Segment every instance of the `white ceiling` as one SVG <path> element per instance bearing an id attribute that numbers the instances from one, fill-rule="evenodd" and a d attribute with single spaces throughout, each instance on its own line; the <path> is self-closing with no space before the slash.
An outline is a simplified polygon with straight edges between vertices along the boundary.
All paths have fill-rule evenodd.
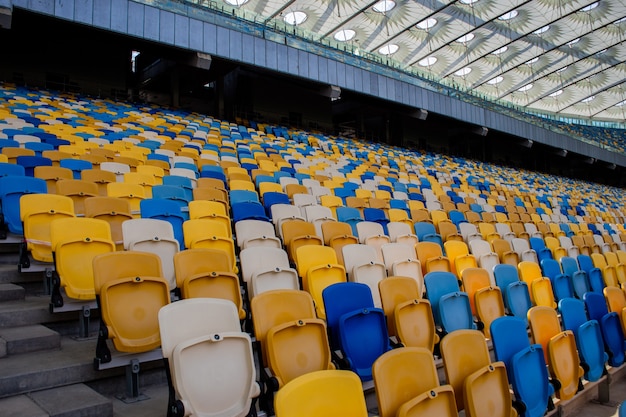
<path id="1" fill-rule="evenodd" d="M 420 71 L 428 76 L 492 98 L 504 100 L 538 111 L 623 122 L 626 118 L 626 0 L 323 0 L 218 0 L 241 16 L 284 29 L 299 31 L 312 39 L 363 54 L 368 53 L 388 58 L 401 68 Z M 295 27 L 286 22 L 301 14 L 297 12 L 303 12 L 307 18 Z M 354 33 L 353 39 L 339 42 L 338 37 L 349 37 Z"/>

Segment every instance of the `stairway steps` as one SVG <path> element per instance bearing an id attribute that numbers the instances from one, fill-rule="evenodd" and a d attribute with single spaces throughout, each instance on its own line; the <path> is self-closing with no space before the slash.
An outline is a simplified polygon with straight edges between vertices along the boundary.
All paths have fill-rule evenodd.
<path id="1" fill-rule="evenodd" d="M 24 300 L 25 296 L 25 291 L 24 287 L 10 283 L 0 283 L 0 302 L 22 300 Z"/>
<path id="2" fill-rule="evenodd" d="M 27 295 L 23 300 L 6 301 L 0 303 L 0 328 L 7 327 L 13 327 L 72 320 L 77 320 L 78 312 L 72 311 L 53 314 L 49 312 L 49 296 L 31 296 Z"/>
<path id="3" fill-rule="evenodd" d="M 47 412 L 50 417 L 113 417 L 113 407 L 110 400 L 83 384 L 75 384 L 36 392 L 29 394 L 30 399 L 40 407 Z"/>
<path id="4" fill-rule="evenodd" d="M 31 325 L 8 328 L 0 328 L 0 338 L 6 342 L 6 355 L 12 355 L 45 350 L 59 349 L 61 337 L 58 332 L 52 330 L 42 325 Z"/>
<path id="5" fill-rule="evenodd" d="M 40 407 L 26 395 L 18 395 L 10 398 L 0 399 L 0 408 L 4 417 L 49 417 L 49 414 Z"/>

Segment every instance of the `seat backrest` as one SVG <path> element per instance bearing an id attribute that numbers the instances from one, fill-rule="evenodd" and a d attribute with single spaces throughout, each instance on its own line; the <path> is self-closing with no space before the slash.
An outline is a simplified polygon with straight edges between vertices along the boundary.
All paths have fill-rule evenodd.
<path id="1" fill-rule="evenodd" d="M 234 318 L 232 304 L 221 300 L 202 298 L 182 301 L 160 308 L 158 315 L 164 355 L 169 364 L 171 388 L 185 405 L 185 412 L 196 415 L 217 415 L 225 413 L 229 415 L 244 415 L 249 412 L 253 397 L 259 396 L 260 390 L 256 381 L 256 373 L 250 337 L 239 330 L 235 312 Z M 226 373 L 230 376 L 227 381 L 215 376 Z M 199 381 L 209 392 L 197 389 Z M 186 326 L 180 326 L 183 321 Z"/>
<path id="2" fill-rule="evenodd" d="M 340 347 L 339 326 L 339 322 L 342 315 L 356 310 L 369 309 L 374 309 L 374 303 L 370 288 L 365 284 L 350 282 L 344 282 L 331 285 L 325 288 L 322 293 L 326 316 L 327 325 L 331 336 L 331 346 Z"/>
<path id="3" fill-rule="evenodd" d="M 457 407 L 459 411 L 464 409 L 464 392 L 463 385 L 466 378 L 470 375 L 491 363 L 489 353 L 486 342 L 482 333 L 476 330 L 469 330 L 461 329 L 448 334 L 441 340 L 440 347 L 443 361 L 446 380 L 454 389 Z"/>
<path id="4" fill-rule="evenodd" d="M 275 399 L 275 411 L 277 417 L 311 417 L 336 415 L 346 417 L 367 417 L 368 413 L 360 379 L 353 372 L 342 370 L 327 370 L 312 372 L 301 376 L 293 380 L 277 392 Z"/>
<path id="5" fill-rule="evenodd" d="M 267 333 L 275 326 L 300 319 L 316 319 L 315 308 L 310 294 L 304 291 L 294 290 L 273 290 L 271 291 L 263 292 L 252 299 L 250 305 L 255 335 L 256 339 L 260 341 L 264 359 L 266 356 L 264 347 Z"/>
<path id="6" fill-rule="evenodd" d="M 109 224 L 102 220 L 97 219 L 68 217 L 55 220 L 50 223 L 50 243 L 55 256 L 55 267 L 61 281 L 61 285 L 70 298 L 79 299 L 94 299 L 96 294 L 94 284 L 94 272 L 92 260 L 99 254 L 113 252 L 116 246 L 111 239 L 111 234 Z"/>
<path id="7" fill-rule="evenodd" d="M 378 406 L 379 417 L 395 417 L 399 408 L 404 404 L 423 393 L 439 386 L 439 382 L 432 352 L 425 348 L 411 347 L 405 347 L 389 351 L 380 356 L 375 362 L 372 369 Z"/>
<path id="8" fill-rule="evenodd" d="M 452 273 L 448 272 L 437 271 L 435 272 L 431 272 L 425 275 L 424 279 L 426 291 L 426 295 L 432 306 L 436 324 L 441 324 L 439 312 L 439 301 L 444 295 L 460 291 L 457 279 Z"/>
<path id="9" fill-rule="evenodd" d="M 463 291 L 467 293 L 469 298 L 473 314 L 476 315 L 475 299 L 474 298 L 476 292 L 491 285 L 489 274 L 484 268 L 465 268 L 461 275 L 461 279 L 463 287 Z"/>
<path id="10" fill-rule="evenodd" d="M 464 382 L 464 393 L 465 415 L 468 417 L 478 417 L 488 415 L 515 415 L 518 413 L 512 407 L 512 397 L 510 391 L 506 368 L 504 362 L 496 362 L 486 366 L 467 376 Z"/>
<path id="11" fill-rule="evenodd" d="M 395 326 L 395 315 L 394 317 L 395 308 L 400 304 L 410 300 L 421 298 L 421 293 L 417 282 L 414 278 L 399 276 L 391 276 L 382 280 L 378 284 L 383 310 L 387 319 L 387 323 L 390 335 L 396 335 Z"/>

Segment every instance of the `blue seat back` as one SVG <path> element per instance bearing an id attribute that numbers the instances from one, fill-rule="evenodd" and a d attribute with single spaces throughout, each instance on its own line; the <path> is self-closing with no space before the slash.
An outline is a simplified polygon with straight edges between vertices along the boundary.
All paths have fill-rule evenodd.
<path id="1" fill-rule="evenodd" d="M 615 312 L 609 312 L 603 295 L 593 292 L 587 292 L 584 296 L 584 301 L 589 319 L 598 321 L 600 327 L 606 350 L 609 356 L 609 364 L 614 367 L 619 366 L 624 363 L 626 346 L 620 316 Z"/>
<path id="2" fill-rule="evenodd" d="M 162 185 L 166 185 L 175 186 L 183 189 L 185 193 L 185 197 L 188 202 L 193 200 L 193 186 L 192 181 L 190 178 L 173 175 L 167 175 L 162 178 Z"/>
<path id="3" fill-rule="evenodd" d="M 444 295 L 459 292 L 460 290 L 457 278 L 452 272 L 434 271 L 433 272 L 427 273 L 424 280 L 426 291 L 426 295 L 431 304 L 434 318 L 437 325 L 442 325 L 441 320 L 439 302 Z"/>
<path id="4" fill-rule="evenodd" d="M 580 270 L 577 259 L 576 258 L 568 257 L 565 256 L 560 259 L 561 266 L 564 273 L 572 278 L 575 272 Z"/>
<path id="5" fill-rule="evenodd" d="M 341 349 L 341 340 L 339 334 L 339 322 L 342 315 L 357 310 L 366 308 L 370 309 L 374 308 L 374 303 L 370 288 L 366 284 L 350 282 L 343 282 L 329 285 L 322 291 L 322 295 L 326 316 L 327 326 L 329 330 L 331 347 L 335 349 Z"/>
<path id="6" fill-rule="evenodd" d="M 8 176 L 0 177 L 0 199 L 2 211 L 4 218 L 4 222 L 11 233 L 23 235 L 23 228 L 20 215 L 20 199 L 22 195 L 36 193 L 47 194 L 47 188 L 46 181 L 42 179 L 25 176 L 14 176 L 10 175 Z"/>
<path id="7" fill-rule="evenodd" d="M 267 192 L 263 194 L 262 200 L 263 198 L 263 203 L 267 216 L 271 218 L 271 206 L 275 204 L 292 204 L 287 194 L 279 192 Z"/>
<path id="8" fill-rule="evenodd" d="M 255 220 L 270 221 L 268 217 L 266 216 L 264 207 L 258 202 L 250 201 L 244 201 L 242 202 L 232 203 L 231 207 L 232 209 L 232 214 L 233 222 L 235 223 L 241 220 Z"/>
<path id="9" fill-rule="evenodd" d="M 464 292 L 458 292 L 458 291 L 443 295 L 439 300 L 438 305 L 442 328 L 445 333 L 449 333 L 461 329 L 475 329 L 475 325 L 471 308 L 468 294 Z"/>
<path id="10" fill-rule="evenodd" d="M 154 197 L 156 198 L 146 199 L 140 201 L 140 209 L 141 217 L 161 220 L 165 220 L 171 224 L 174 232 L 174 236 L 179 243 L 180 251 L 185 249 L 184 243 L 183 224 L 187 217 L 183 213 L 179 204 L 175 201 L 168 199 Z"/>
<path id="11" fill-rule="evenodd" d="M 24 167 L 26 176 L 30 176 L 30 177 L 34 176 L 34 168 L 38 166 L 52 166 L 52 162 L 51 159 L 38 156 L 18 156 L 16 159 L 16 163 Z"/>
<path id="12" fill-rule="evenodd" d="M 341 315 L 338 326 L 341 341 L 342 351 L 350 366 L 351 370 L 357 374 L 363 382 L 372 380 L 372 366 L 376 360 L 384 353 L 391 349 L 389 342 L 385 317 L 383 310 L 376 308 L 370 308 L 366 307 L 350 311 Z"/>
<path id="13" fill-rule="evenodd" d="M 9 176 L 24 176 L 26 175 L 24 167 L 20 165 L 6 162 L 0 162 L 0 177 Z"/>
<path id="14" fill-rule="evenodd" d="M 81 179 L 81 174 L 82 170 L 88 169 L 92 169 L 93 167 L 91 162 L 85 160 L 73 159 L 61 159 L 59 162 L 59 166 L 70 169 L 72 170 L 74 179 Z"/>
<path id="15" fill-rule="evenodd" d="M 242 202 L 253 202 L 260 203 L 259 197 L 257 193 L 253 191 L 247 190 L 231 190 L 229 193 L 229 200 L 232 205 Z"/>
<path id="16" fill-rule="evenodd" d="M 571 330 L 575 335 L 576 341 L 582 363 L 583 362 L 587 364 L 588 369 L 584 377 L 591 382 L 596 381 L 603 375 L 608 356 L 605 352 L 599 323 L 595 320 L 588 320 L 585 310 L 584 304 L 582 300 L 568 298 L 559 301 L 558 306 L 562 318 L 563 326 L 566 330 Z"/>
<path id="17" fill-rule="evenodd" d="M 364 220 L 360 213 L 358 209 L 351 207 L 337 207 L 336 210 L 337 219 L 338 221 L 347 223 L 351 226 L 354 236 L 358 236 L 358 232 L 356 226 L 356 224 Z"/>

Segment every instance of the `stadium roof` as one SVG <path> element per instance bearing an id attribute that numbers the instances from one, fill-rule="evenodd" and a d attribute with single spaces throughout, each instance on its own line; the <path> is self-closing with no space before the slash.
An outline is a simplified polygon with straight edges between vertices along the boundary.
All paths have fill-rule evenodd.
<path id="1" fill-rule="evenodd" d="M 507 101 L 540 112 L 556 113 L 561 115 L 623 122 L 626 118 L 626 0 L 294 0 L 220 0 L 236 14 L 270 26 L 301 34 L 317 42 L 321 42 L 362 55 L 378 56 L 400 68 L 495 99 Z"/>

